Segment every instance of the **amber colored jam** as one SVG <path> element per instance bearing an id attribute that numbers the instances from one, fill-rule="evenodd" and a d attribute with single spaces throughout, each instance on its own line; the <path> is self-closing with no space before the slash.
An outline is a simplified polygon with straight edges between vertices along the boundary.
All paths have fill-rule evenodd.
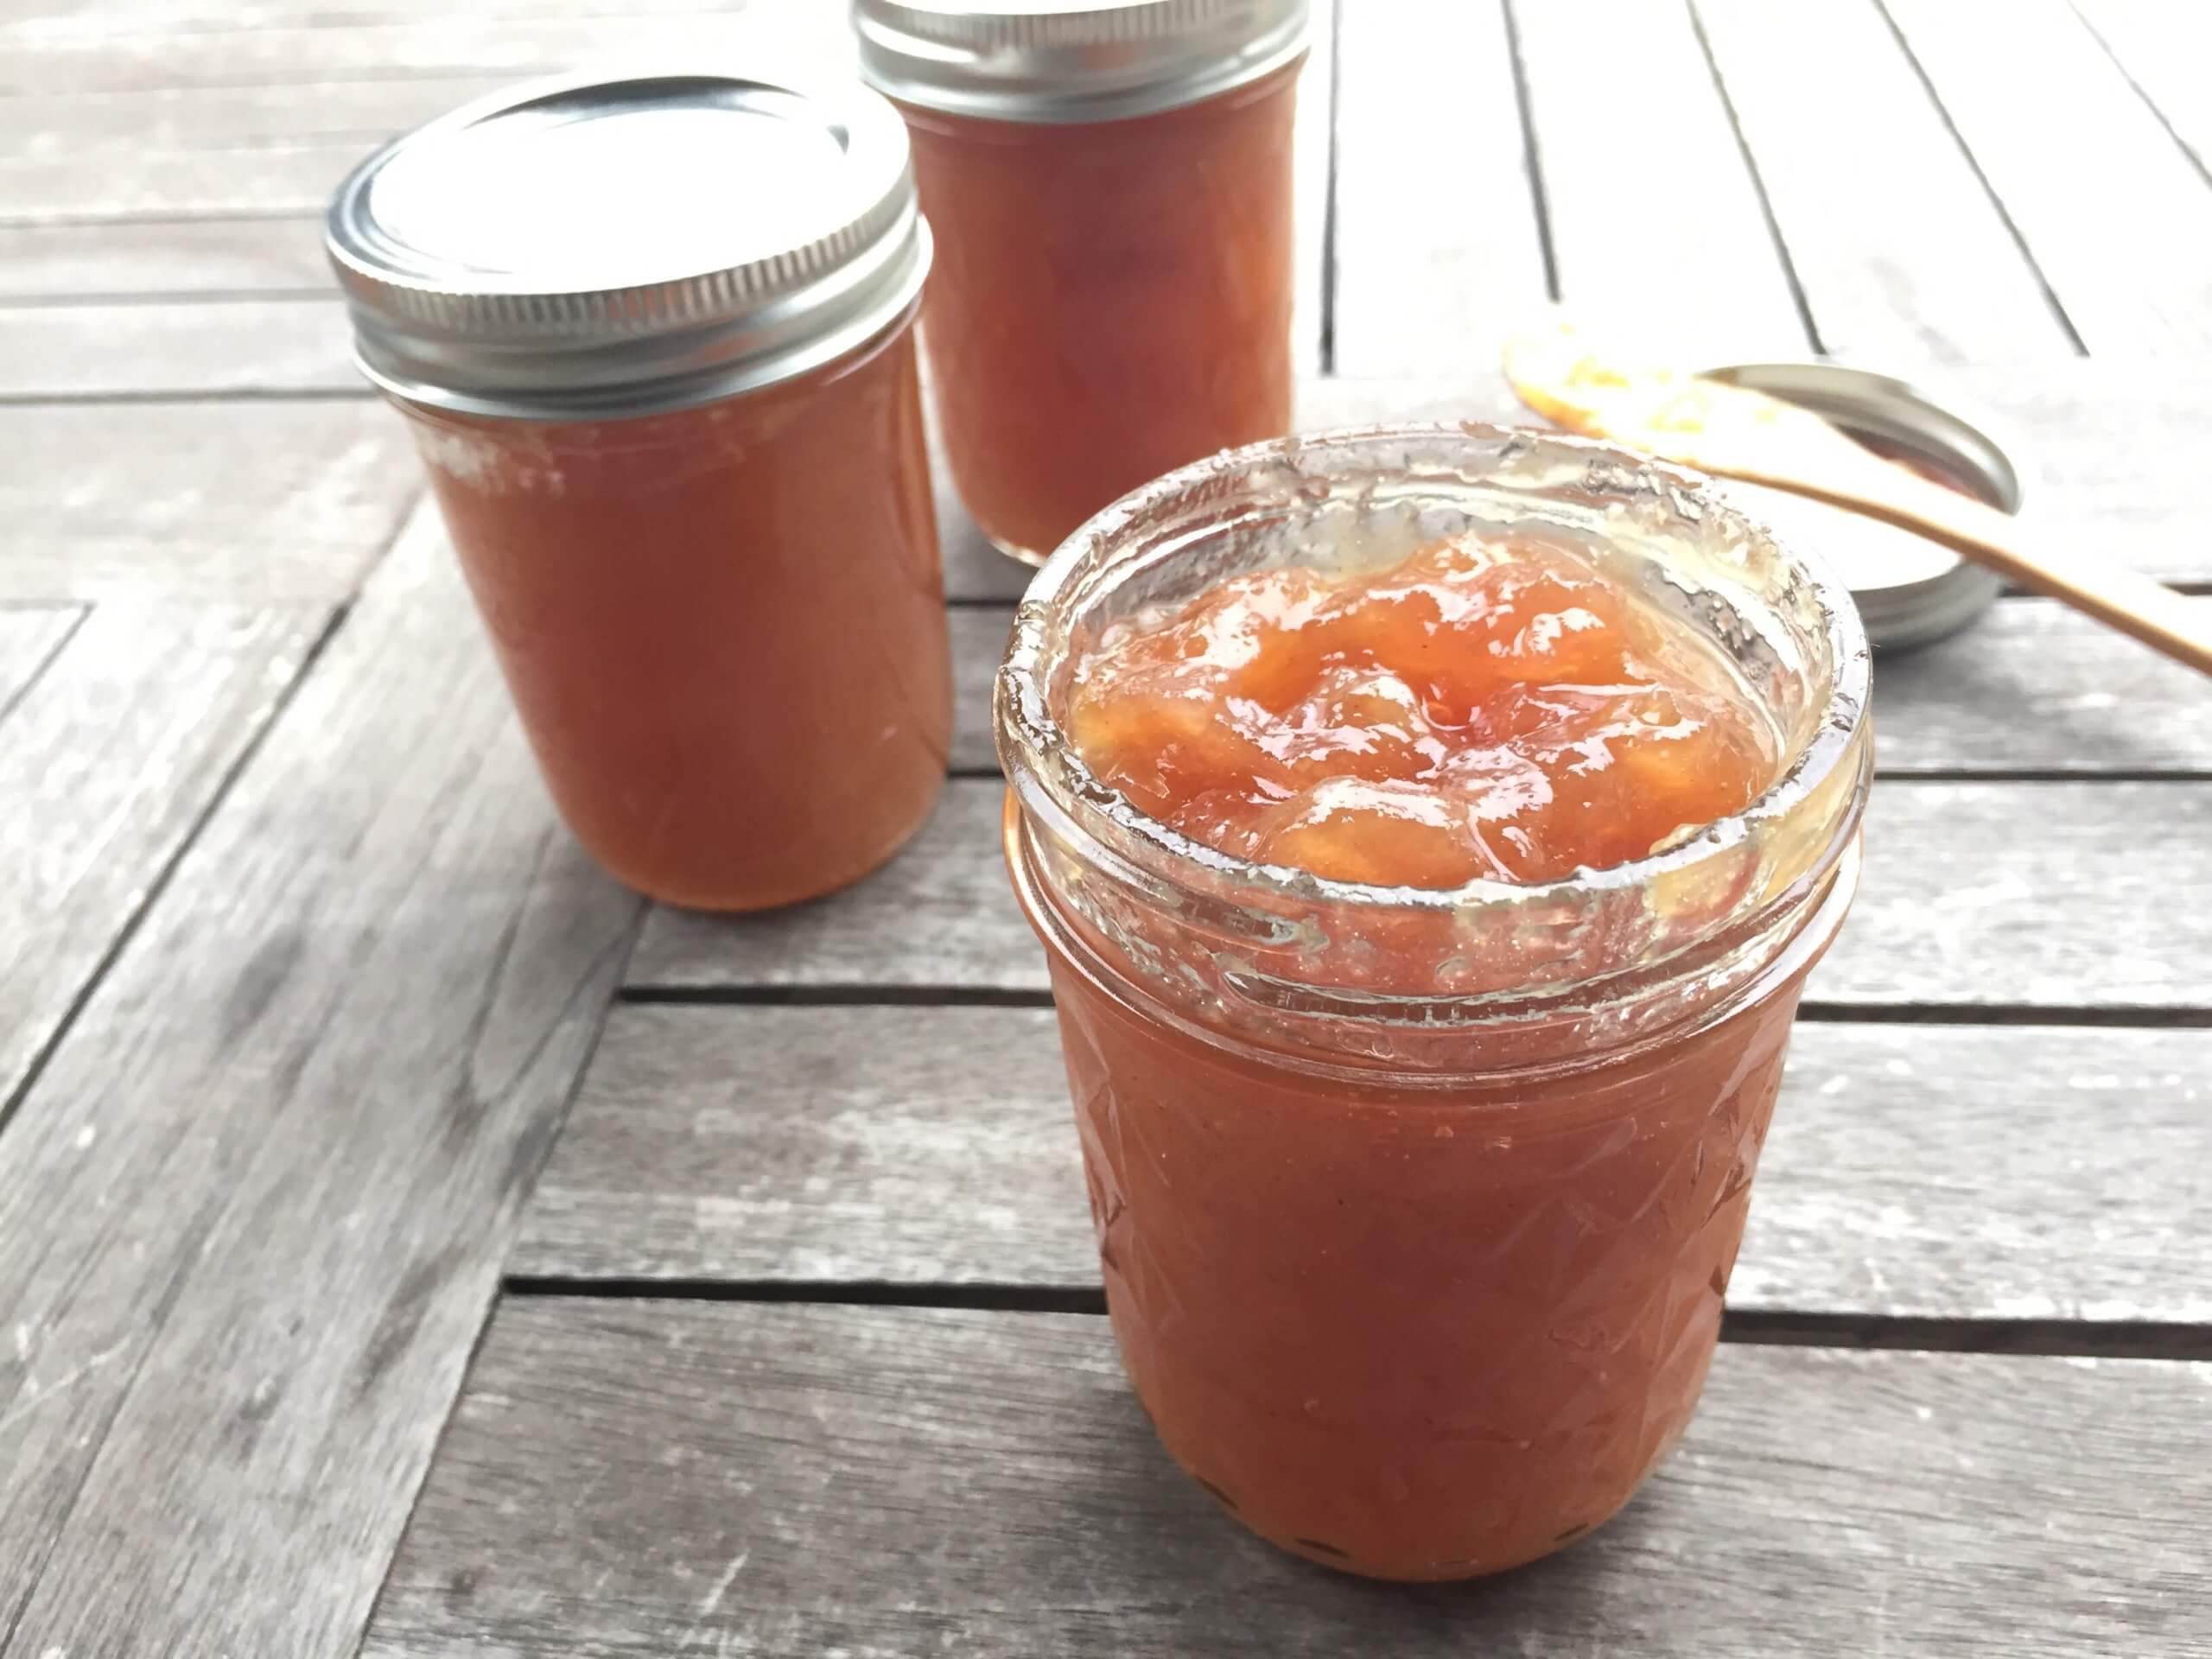
<path id="1" fill-rule="evenodd" d="M 1006 549 L 1039 560 L 1088 516 L 1142 482 L 1214 451 L 1287 432 L 1292 416 L 1294 65 L 1256 82 L 1191 105 L 1120 120 L 1055 124 L 958 117 L 906 105 L 918 189 L 936 242 L 923 326 L 943 445 L 958 493 L 982 530 Z"/>
<path id="2" fill-rule="evenodd" d="M 1361 883 L 1450 888 L 1478 878 L 1537 883 L 1641 857 L 1749 804 L 1777 772 L 1771 732 L 1689 636 L 1561 550 L 1464 537 L 1436 543 L 1382 573 L 1346 578 L 1294 567 L 1230 577 L 1170 616 L 1116 624 L 1078 664 L 1066 725 L 1088 766 L 1146 812 L 1198 841 L 1240 857 Z"/>
<path id="3" fill-rule="evenodd" d="M 1759 970 L 1711 994 L 1693 988 L 1633 1039 L 1579 1036 L 1532 1063 L 1514 1058 L 1528 1031 L 1484 1022 L 1422 1030 L 1421 1063 L 1370 1058 L 1361 1014 L 1323 1014 L 1293 1001 L 1280 1026 L 1216 1028 L 1235 976 L 1269 964 L 1169 907 L 1112 935 L 1065 901 L 1009 802 L 1008 861 L 1048 956 L 1113 1325 L 1132 1381 L 1172 1455 L 1243 1522 L 1284 1548 L 1342 1569 L 1393 1579 L 1462 1579 L 1517 1566 L 1578 1539 L 1620 1508 L 1686 1427 L 1707 1375 L 1801 987 L 1850 899 L 1847 874 L 1776 924 Z M 1231 576 L 1180 608 L 1116 622 L 1071 652 L 1059 721 L 1089 766 L 1146 811 L 1216 849 L 1364 883 L 1444 887 L 1481 875 L 1529 883 L 1636 858 L 1745 806 L 1781 770 L 1770 716 L 1677 620 L 1559 547 L 1459 537 L 1362 576 L 1291 568 Z M 1434 935 L 1382 930 L 1344 940 L 1350 909 L 1327 921 L 1332 969 L 1359 950 L 1382 960 L 1370 982 L 1400 988 L 1440 969 Z"/>
<path id="4" fill-rule="evenodd" d="M 803 899 L 847 884 L 888 858 L 926 818 L 945 773 L 950 720 L 949 652 L 911 319 L 855 353 L 797 378 L 677 412 L 579 423 L 461 417 L 407 404 L 448 527 L 556 803 L 579 839 L 618 878 L 652 897 L 684 906 L 744 911 Z"/>
<path id="5" fill-rule="evenodd" d="M 1525 1563 L 1580 1537 L 1623 1505 L 1690 1421 L 1712 1356 L 1803 971 L 1689 1037 L 1545 1080 L 1440 1089 L 1351 1081 L 1193 1036 L 1128 995 L 1130 982 L 1055 950 L 1047 953 L 1112 1322 L 1129 1377 L 1169 1452 L 1246 1524 L 1283 1548 L 1351 1572 L 1404 1580 L 1468 1578 Z"/>

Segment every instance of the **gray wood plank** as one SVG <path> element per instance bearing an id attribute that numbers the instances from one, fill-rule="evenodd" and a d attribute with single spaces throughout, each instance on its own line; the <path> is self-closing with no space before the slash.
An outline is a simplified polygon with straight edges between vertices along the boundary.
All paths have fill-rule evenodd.
<path id="1" fill-rule="evenodd" d="M 97 36 L 108 33 L 162 32 L 188 34 L 276 29 L 344 29 L 368 23 L 411 21 L 436 16 L 450 10 L 445 0 L 352 0 L 341 10 L 331 10 L 325 0 L 245 0 L 229 6 L 214 0 L 9 0 L 8 10 L 37 21 L 43 34 Z M 520 28 L 552 20 L 605 16 L 607 0 L 482 0 L 470 10 L 474 16 Z M 634 15 L 690 12 L 703 10 L 697 0 L 629 0 L 623 10 Z"/>
<path id="2" fill-rule="evenodd" d="M 1053 1011 L 1002 1007 L 728 1007 L 617 1006 L 562 1137 L 530 1203 L 511 1272 L 578 1277 L 1096 1286 L 1099 1277 Z"/>
<path id="3" fill-rule="evenodd" d="M 2212 1008 L 2202 917 L 2212 909 L 2212 782 L 2006 782 L 1957 784 L 1888 779 L 1877 786 L 1867 818 L 1866 874 L 1852 918 L 1806 992 L 1810 1001 L 1845 1006 L 2149 1010 Z M 1007 887 L 999 841 L 1000 785 L 993 779 L 954 779 L 930 824 L 899 857 L 871 879 L 829 899 L 740 922 L 658 909 L 650 916 L 628 976 L 632 986 L 1045 990 L 1043 956 Z"/>
<path id="4" fill-rule="evenodd" d="M 291 82 L 270 86 L 177 87 L 154 91 L 43 93 L 0 99 L 0 224 L 147 215 L 276 214 L 319 216 L 336 183 L 352 166 L 386 138 L 501 85 L 500 77 L 445 75 L 425 78 Z"/>
<path id="5" fill-rule="evenodd" d="M 334 295 L 226 302 L 33 304 L 0 308 L 0 401 L 227 393 L 335 393 L 365 401 L 374 394 L 351 361 L 351 336 L 343 303 Z"/>
<path id="6" fill-rule="evenodd" d="M 2063 0 L 2011 0 L 2001 7 L 1948 0 L 1885 0 L 1889 13 L 2091 353 L 2149 353 L 2212 343 L 2212 189 Z"/>
<path id="7" fill-rule="evenodd" d="M 0 607 L 0 720 L 3 721 L 83 617 L 81 607 Z"/>
<path id="8" fill-rule="evenodd" d="M 932 467 L 947 597 L 957 602 L 1017 601 L 1035 574 L 1035 569 L 1007 556 L 990 544 L 952 491 L 949 480 L 933 451 Z"/>
<path id="9" fill-rule="evenodd" d="M 2212 785 L 2202 783 L 1935 784 L 1892 779 L 1878 785 L 1867 816 L 1865 880 L 1850 923 L 1808 986 L 1808 1001 L 1863 1007 L 1914 1004 L 2149 1010 L 2212 1007 L 2212 977 L 2206 973 L 2204 917 L 2212 900 Z"/>
<path id="10" fill-rule="evenodd" d="M 2164 772 L 2212 775 L 2212 683 L 2054 601 L 2015 596 L 2003 601 L 1964 634 L 1925 650 L 1882 657 L 1877 676 L 1878 766 L 1884 774 L 2048 772 L 2094 776 Z M 958 609 L 952 613 L 956 722 L 951 760 L 957 772 L 983 772 L 995 768 L 990 705 L 992 682 L 1014 615 L 1010 607 Z M 2212 616 L 2212 597 L 2186 601 Z"/>
<path id="11" fill-rule="evenodd" d="M 327 293 L 331 284 L 317 219 L 233 217 L 181 221 L 164 219 L 0 227 L 0 303 L 245 295 L 272 297 Z"/>
<path id="12" fill-rule="evenodd" d="M 1514 0 L 1561 300 L 1575 312 L 1649 333 L 1669 352 L 1731 355 L 1764 351 L 1802 354 L 1808 340 L 1764 210 L 1688 6 L 1631 0 Z"/>
<path id="13" fill-rule="evenodd" d="M 949 613 L 953 678 L 954 727 L 950 760 L 953 772 L 993 773 L 997 770 L 991 714 L 992 687 L 1012 624 L 1012 607 L 956 607 Z"/>
<path id="14" fill-rule="evenodd" d="M 931 818 L 899 855 L 869 879 L 828 898 L 738 920 L 656 906 L 650 913 L 627 976 L 632 986 L 871 986 L 934 990 L 1043 990 L 1043 961 L 1011 895 L 1000 853 L 1000 814 L 1004 789 L 995 778 L 950 780 Z"/>
<path id="15" fill-rule="evenodd" d="M 2212 1032 L 2180 1030 L 1800 1023 L 1794 1034 L 1784 1090 L 1764 1154 L 1745 1241 L 1729 1291 L 1731 1306 L 1803 1312 L 1844 1310 L 1890 1317 L 2117 1322 L 2212 1323 L 2212 1289 L 2196 1268 L 2212 1229 L 2212 1167 L 2204 1156 L 2208 1104 L 2212 1104 Z"/>
<path id="16" fill-rule="evenodd" d="M 97 607 L 0 728 L 0 1105 L 10 1101 L 124 930 L 140 914 L 162 874 L 213 802 L 231 770 L 270 721 L 325 620 L 321 608 L 296 606 L 274 610 L 117 604 Z"/>
<path id="17" fill-rule="evenodd" d="M 2200 170 L 2212 176 L 2212 16 L 2201 7 L 2174 6 L 2166 0 L 2070 0 L 2075 10 L 2089 26 L 2124 73 L 2185 148 Z"/>
<path id="18" fill-rule="evenodd" d="M 1099 1277 L 1053 1013 L 1015 1008 L 621 1007 L 614 1014 L 528 1213 L 512 1271 L 566 1279 L 652 1279 L 1096 1286 Z M 2202 1154 L 2212 1033 L 1805 1022 L 1799 1024 L 1729 1301 L 1737 1310 L 1939 1319 L 2212 1322 L 2212 1299 L 2190 1244 L 2212 1227 L 2212 1180 Z"/>
<path id="19" fill-rule="evenodd" d="M 1337 0 L 1312 0 L 1308 54 L 1297 87 L 1294 137 L 1294 228 L 1296 252 L 1293 326 L 1294 362 L 1299 373 L 1322 372 L 1327 284 L 1329 274 L 1328 214 L 1333 135 L 1332 114 Z"/>
<path id="20" fill-rule="evenodd" d="M 199 404 L 0 408 L 0 600 L 68 601 L 166 595 L 223 601 L 330 600 L 349 594 L 421 489 L 419 467 L 400 417 L 374 403 L 213 403 Z"/>
<path id="21" fill-rule="evenodd" d="M 854 54 L 843 9 L 801 0 L 760 0 L 716 7 L 663 3 L 639 8 L 372 7 L 312 14 L 296 7 L 263 24 L 202 11 L 194 28 L 188 19 L 93 15 L 77 21 L 35 17 L 0 25 L 0 94 L 22 95 L 301 84 L 365 79 L 417 79 L 442 75 L 508 78 L 604 59 L 690 63 L 773 52 L 823 69 L 849 65 Z"/>
<path id="22" fill-rule="evenodd" d="M 2004 600 L 1967 633 L 1923 650 L 1881 658 L 1875 676 L 1878 765 L 1882 772 L 2031 771 L 2070 773 L 2212 772 L 2212 683 L 2054 601 L 2014 596 Z M 2212 597 L 2187 601 L 2190 607 L 2212 616 Z"/>
<path id="23" fill-rule="evenodd" d="M 2207 431 L 2212 433 L 2212 384 L 2202 375 L 2094 359 L 2069 364 L 1996 365 L 1926 377 L 1929 389 L 1973 411 L 2012 449 L 2026 475 L 2026 515 L 2056 538 L 2107 554 L 2164 582 L 2212 582 L 2212 539 L 2187 497 Z"/>
<path id="24" fill-rule="evenodd" d="M 435 523 L 425 514 L 388 560 L 8 1124 L 0 1190 L 0 1618 L 8 1659 L 67 1653 L 353 1655 L 493 1294 L 518 1206 L 549 1145 L 633 929 L 637 902 L 596 872 L 556 826 Z"/>
<path id="25" fill-rule="evenodd" d="M 550 1300 L 502 1306 L 378 1611 L 365 1659 L 639 1659 L 647 1655 L 865 1655 L 1297 1656 L 1491 1653 L 1722 1656 L 1913 1654 L 2204 1653 L 2212 1637 L 2200 1566 L 2212 1543 L 2212 1481 L 2203 1460 L 2174 1455 L 2200 1436 L 2212 1368 L 2172 1363 L 1724 1346 L 1686 1441 L 1621 1518 L 1548 1564 L 1474 1586 L 1384 1587 L 1303 1565 L 1249 1536 L 1167 1462 L 1120 1375 L 1105 1321 L 1088 1316 Z"/>
<path id="26" fill-rule="evenodd" d="M 1546 273 L 1523 143 L 1507 30 L 1500 5 L 1491 3 L 1428 8 L 1347 3 L 1340 21 L 1333 363 L 1340 372 L 1368 375 L 1491 365 L 1502 336 L 1547 298 Z"/>
<path id="27" fill-rule="evenodd" d="M 1834 354 L 1902 364 L 1926 359 L 1946 363 L 2071 355 L 2075 348 L 2024 257 L 1872 0 L 1799 0 L 1784 9 L 1755 0 L 1695 0 L 1695 9 L 1825 349 Z"/>

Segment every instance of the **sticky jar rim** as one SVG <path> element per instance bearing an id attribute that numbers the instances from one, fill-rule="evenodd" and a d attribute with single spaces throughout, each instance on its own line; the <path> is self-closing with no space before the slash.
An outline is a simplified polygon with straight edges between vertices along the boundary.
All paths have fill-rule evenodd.
<path id="1" fill-rule="evenodd" d="M 1227 451 L 1166 474 L 1096 513 L 1075 531 L 1040 569 L 1021 601 L 994 691 L 997 741 L 1005 773 L 1017 785 L 1046 786 L 1071 818 L 1115 830 L 1127 830 L 1198 867 L 1222 870 L 1264 887 L 1357 905 L 1458 912 L 1471 901 L 1516 904 L 1602 888 L 1638 887 L 1738 844 L 1752 826 L 1777 818 L 1799 805 L 1842 764 L 1867 713 L 1872 658 L 1847 588 L 1814 555 L 1792 550 L 1821 602 L 1835 672 L 1827 718 L 1765 791 L 1743 809 L 1663 852 L 1542 883 L 1522 885 L 1483 878 L 1448 889 L 1347 882 L 1288 867 L 1244 861 L 1193 840 L 1141 810 L 1094 773 L 1058 728 L 1042 677 L 1047 623 L 1053 606 L 1086 575 L 1109 562 L 1126 529 L 1170 503 L 1250 469 L 1318 452 L 1465 438 L 1512 446 L 1518 454 L 1539 448 L 1580 454 L 1599 470 L 1622 472 L 1707 512 L 1739 521 L 1744 532 L 1772 544 L 1773 537 L 1700 474 L 1592 440 L 1471 423 L 1372 425 L 1268 441 Z"/>

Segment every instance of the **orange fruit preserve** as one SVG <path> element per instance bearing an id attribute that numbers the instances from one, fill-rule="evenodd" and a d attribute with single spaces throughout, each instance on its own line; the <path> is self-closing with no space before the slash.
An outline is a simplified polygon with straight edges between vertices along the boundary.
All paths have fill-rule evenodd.
<path id="1" fill-rule="evenodd" d="M 1244 1525 L 1312 1560 L 1386 1579 L 1457 1579 L 1510 1568 L 1580 1539 L 1623 1506 L 1689 1424 L 1712 1357 L 1800 990 L 1850 901 L 1867 758 L 1862 664 L 1840 595 L 1708 503 L 1698 515 L 1592 484 L 1587 451 L 1510 434 L 1412 429 L 1326 436 L 1202 463 L 1132 498 L 1124 519 L 1080 533 L 1031 591 L 999 689 L 1010 869 L 1046 950 L 1113 1328 L 1131 1381 L 1171 1455 Z M 1491 508 L 1465 533 L 1425 541 L 1389 505 L 1414 467 L 1422 488 Z M 1568 486 L 1484 482 L 1533 455 Z M 1356 500 L 1351 538 L 1326 499 Z"/>
<path id="2" fill-rule="evenodd" d="M 1125 119 L 1055 124 L 964 118 L 906 105 L 921 199 L 938 240 L 923 327 L 946 458 L 960 495 L 980 526 L 1004 549 L 1039 562 L 1084 519 L 1134 486 L 1205 454 L 1287 431 L 1292 412 L 1294 66 L 1202 103 Z"/>
<path id="3" fill-rule="evenodd" d="M 1077 666 L 1068 731 L 1091 770 L 1149 815 L 1220 851 L 1351 882 L 1442 888 L 1484 879 L 1534 884 L 1638 858 L 1747 805 L 1777 770 L 1772 731 L 1706 650 L 1571 556 L 1538 544 L 1464 537 L 1437 542 L 1375 575 L 1333 576 L 1295 566 L 1230 577 L 1172 614 L 1115 624 Z"/>
<path id="4" fill-rule="evenodd" d="M 662 902 L 739 912 L 797 902 L 853 881 L 890 857 L 930 814 L 944 779 L 952 716 L 938 549 L 929 493 L 912 319 L 864 347 L 807 375 L 695 409 L 602 422 L 495 422 L 408 407 L 443 518 L 551 793 L 576 837 L 620 880 Z"/>
<path id="5" fill-rule="evenodd" d="M 330 207 L 326 245 L 348 302 L 359 367 L 408 418 L 459 560 L 551 795 L 575 836 L 615 877 L 664 904 L 735 912 L 797 903 L 854 881 L 890 857 L 928 817 L 944 778 L 951 719 L 950 661 L 914 336 L 931 247 L 914 194 L 905 125 L 888 103 L 863 88 L 697 71 L 536 79 L 474 101 L 377 149 L 341 183 Z"/>

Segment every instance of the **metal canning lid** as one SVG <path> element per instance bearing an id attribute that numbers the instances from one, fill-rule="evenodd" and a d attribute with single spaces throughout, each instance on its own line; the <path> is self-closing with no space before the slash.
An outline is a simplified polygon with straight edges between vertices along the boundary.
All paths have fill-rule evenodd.
<path id="1" fill-rule="evenodd" d="M 844 354 L 898 319 L 917 301 L 931 259 L 928 232 L 917 207 L 904 123 L 886 100 L 857 85 L 829 90 L 750 74 L 691 72 L 569 76 L 529 82 L 475 101 L 391 142 L 359 165 L 340 187 L 327 213 L 326 247 L 350 304 L 359 365 L 377 386 L 409 401 L 455 411 L 534 418 L 590 418 L 680 409 L 787 378 Z"/>
<path id="2" fill-rule="evenodd" d="M 1294 60 L 1305 45 L 1309 0 L 1004 0 L 979 6 L 966 0 L 852 0 L 863 76 L 879 91 L 908 104 L 949 113 L 1043 124 L 1070 124 L 1137 116 L 1192 103 L 1255 80 Z"/>
<path id="3" fill-rule="evenodd" d="M 1916 533 L 1783 491 L 1726 480 L 1719 487 L 1752 516 L 1768 522 L 1790 542 L 1820 553 L 1842 575 L 1857 604 L 1868 639 L 1878 648 L 1898 651 L 1925 644 L 1964 628 L 1992 604 L 2004 586 L 1998 575 Z M 1748 387 L 1812 410 L 1872 448 L 2010 513 L 2019 511 L 2024 490 L 2016 462 L 1985 430 L 1986 423 L 1964 416 L 1904 380 L 1828 361 L 1744 364 L 1701 372 L 1713 378 Z"/>

